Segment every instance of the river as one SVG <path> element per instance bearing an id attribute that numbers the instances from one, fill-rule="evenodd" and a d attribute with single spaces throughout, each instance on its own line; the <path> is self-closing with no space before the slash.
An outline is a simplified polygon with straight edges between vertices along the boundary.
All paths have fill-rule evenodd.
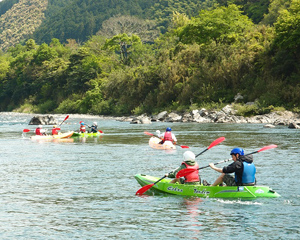
<path id="1" fill-rule="evenodd" d="M 262 124 L 211 124 L 183 123 L 154 123 L 146 125 L 136 125 L 95 116 L 71 115 L 61 126 L 61 132 L 78 129 L 80 120 L 90 125 L 95 121 L 105 134 L 100 137 L 90 138 L 83 140 L 75 139 L 71 142 L 38 142 L 29 139 L 36 126 L 28 126 L 29 121 L 34 115 L 28 114 L 0 113 L 0 135 L 1 151 L 0 178 L 1 210 L 0 239 L 217 239 L 300 239 L 300 219 L 299 157 L 300 149 L 299 130 L 289 129 L 285 126 L 278 126 L 274 128 L 264 128 Z M 166 173 L 180 165 L 185 148 L 170 152 L 152 149 L 148 145 L 149 136 L 144 131 L 155 133 L 157 129 L 163 131 L 167 126 L 171 127 L 181 145 L 188 145 L 195 154 L 199 153 L 208 147 L 212 141 L 222 136 L 226 138 L 224 142 L 208 150 L 197 158 L 199 165 L 203 166 L 229 158 L 229 151 L 235 147 L 243 147 L 246 153 L 252 152 L 271 144 L 277 144 L 277 148 L 255 154 L 254 158 L 257 170 L 256 176 L 258 184 L 268 185 L 282 196 L 276 199 L 235 200 L 191 198 L 168 195 L 156 195 L 136 196 L 135 192 L 142 187 L 134 179 L 134 174 L 141 173 L 161 177 Z M 201 170 L 201 177 L 211 183 L 220 175 L 209 168 Z M 67 115 L 53 115 L 60 123 Z M 22 129 L 32 130 L 22 137 Z"/>

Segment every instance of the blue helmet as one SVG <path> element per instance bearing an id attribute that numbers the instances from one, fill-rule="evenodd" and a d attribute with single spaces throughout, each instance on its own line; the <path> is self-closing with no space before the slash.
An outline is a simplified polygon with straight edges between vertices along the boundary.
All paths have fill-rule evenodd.
<path id="1" fill-rule="evenodd" d="M 172 131 L 170 127 L 167 127 L 166 129 L 167 133 L 168 131 Z"/>
<path id="2" fill-rule="evenodd" d="M 81 125 L 84 125 L 84 122 L 81 122 Z"/>
<path id="3" fill-rule="evenodd" d="M 231 150 L 230 155 L 234 155 L 239 154 L 240 155 L 244 155 L 244 150 L 241 148 L 235 148 Z"/>

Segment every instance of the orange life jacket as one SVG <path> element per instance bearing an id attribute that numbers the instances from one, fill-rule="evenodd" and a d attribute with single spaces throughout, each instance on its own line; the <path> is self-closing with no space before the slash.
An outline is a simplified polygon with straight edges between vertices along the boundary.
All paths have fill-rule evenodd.
<path id="1" fill-rule="evenodd" d="M 200 181 L 199 176 L 199 170 L 196 170 L 194 171 L 189 174 L 185 176 L 185 182 L 196 182 Z M 183 162 L 181 163 L 185 165 L 187 169 L 198 169 L 199 165 L 198 167 L 198 163 L 197 163 L 193 166 L 188 165 L 186 162 Z"/>

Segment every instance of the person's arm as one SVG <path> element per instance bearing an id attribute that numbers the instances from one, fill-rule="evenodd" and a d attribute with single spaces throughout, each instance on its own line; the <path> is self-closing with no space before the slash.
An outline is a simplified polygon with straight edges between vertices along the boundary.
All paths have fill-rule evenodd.
<path id="1" fill-rule="evenodd" d="M 215 167 L 214 163 L 210 163 L 209 166 L 214 170 L 218 172 L 223 173 L 223 169 Z"/>
<path id="2" fill-rule="evenodd" d="M 165 173 L 166 177 L 172 178 L 176 178 L 176 174 L 181 170 L 186 168 L 184 164 L 181 165 L 181 166 L 171 172 L 167 174 L 166 175 Z"/>
<path id="3" fill-rule="evenodd" d="M 172 133 L 172 138 L 174 142 L 177 142 L 177 140 L 176 136 Z"/>

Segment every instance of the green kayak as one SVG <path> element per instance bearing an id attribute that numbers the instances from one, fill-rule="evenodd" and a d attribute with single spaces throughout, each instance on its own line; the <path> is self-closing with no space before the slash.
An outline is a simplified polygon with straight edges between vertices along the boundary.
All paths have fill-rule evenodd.
<path id="1" fill-rule="evenodd" d="M 151 191 L 156 191 L 175 195 L 190 196 L 200 197 L 219 198 L 234 198 L 238 199 L 263 198 L 273 198 L 280 197 L 280 195 L 267 186 L 213 186 L 193 185 L 177 184 L 169 183 L 171 179 L 163 179 L 150 188 Z M 144 186 L 155 183 L 159 178 L 142 174 L 136 174 L 135 178 L 141 186 Z"/>
<path id="2" fill-rule="evenodd" d="M 84 133 L 74 132 L 72 136 L 73 137 L 96 137 L 101 135 L 103 134 L 99 132 L 95 133 L 86 133 L 88 132 Z"/>

